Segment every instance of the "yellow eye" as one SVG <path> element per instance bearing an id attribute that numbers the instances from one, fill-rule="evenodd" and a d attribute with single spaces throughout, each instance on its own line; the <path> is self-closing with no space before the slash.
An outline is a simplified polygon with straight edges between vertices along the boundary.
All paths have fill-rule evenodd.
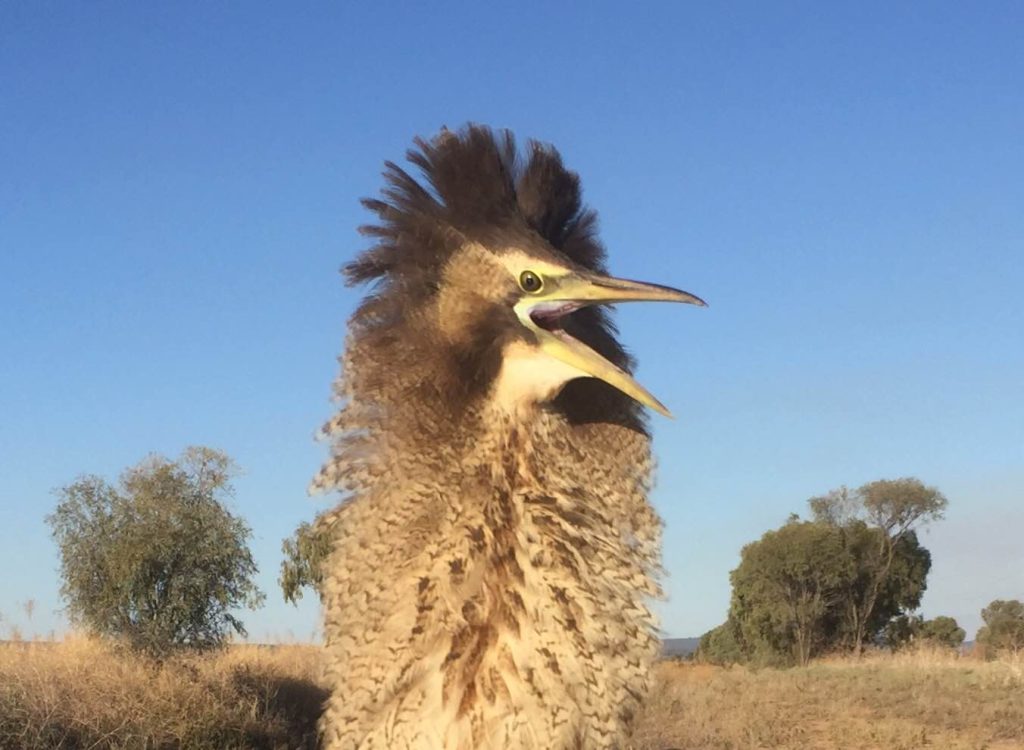
<path id="1" fill-rule="evenodd" d="M 537 273 L 527 270 L 522 272 L 519 278 L 519 284 L 523 291 L 533 294 L 540 292 L 544 287 L 543 279 Z"/>

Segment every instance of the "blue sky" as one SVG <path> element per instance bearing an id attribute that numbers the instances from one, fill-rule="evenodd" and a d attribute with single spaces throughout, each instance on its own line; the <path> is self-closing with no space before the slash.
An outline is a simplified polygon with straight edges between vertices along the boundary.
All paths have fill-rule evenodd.
<path id="1" fill-rule="evenodd" d="M 329 390 L 355 291 L 343 287 L 336 269 L 364 245 L 354 228 L 367 219 L 356 199 L 376 193 L 383 159 L 399 159 L 414 136 L 473 120 L 554 143 L 582 177 L 587 201 L 599 211 L 613 270 L 623 276 L 672 283 L 709 299 L 710 310 L 637 305 L 620 311 L 622 336 L 640 360 L 639 378 L 677 414 L 654 422 L 660 479 L 653 499 L 666 522 L 667 601 L 661 608 L 668 635 L 697 635 L 723 620 L 739 549 L 828 488 L 914 474 L 949 495 L 949 516 L 922 537 L 935 558 L 923 612 L 954 615 L 974 636 L 981 608 L 994 598 L 1024 597 L 1024 210 L 1024 11 L 1018 3 L 789 3 L 519 4 L 278 4 L 8 3 L 0 7 L 0 565 L 0 613 L 29 632 L 61 629 L 56 553 L 42 520 L 55 502 L 52 489 L 87 471 L 112 477 L 151 451 L 175 456 L 187 444 L 219 446 L 243 465 L 234 508 L 251 522 L 267 607 L 245 617 L 254 638 L 308 638 L 318 624 L 315 604 L 284 605 L 276 585 L 281 539 L 324 504 L 303 494 L 326 451 L 311 434 L 330 415 Z M 33 623 L 19 609 L 29 597 L 39 602 Z"/>

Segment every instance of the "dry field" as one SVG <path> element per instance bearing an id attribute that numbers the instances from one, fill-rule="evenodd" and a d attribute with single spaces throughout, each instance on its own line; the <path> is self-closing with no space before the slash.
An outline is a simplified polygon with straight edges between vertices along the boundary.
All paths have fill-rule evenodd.
<path id="1" fill-rule="evenodd" d="M 58 643 L 25 643 L 0 646 L 0 749 L 5 750 L 102 750 L 115 748 L 127 750 L 221 750 L 249 748 L 315 749 L 315 724 L 325 692 L 318 686 L 318 649 L 312 646 L 236 646 L 217 654 L 178 659 L 159 667 L 130 656 L 114 654 L 98 643 L 84 639 L 73 639 Z"/>
<path id="2" fill-rule="evenodd" d="M 660 666 L 659 687 L 648 706 L 636 738 L 636 747 L 645 750 L 676 748 L 680 750 L 751 750 L 769 748 L 792 750 L 907 750 L 927 747 L 936 750 L 1024 750 L 1024 659 L 982 662 L 948 653 L 920 652 L 906 655 L 873 655 L 857 661 L 851 659 L 825 660 L 800 669 L 752 671 L 740 668 L 725 669 L 703 665 L 666 663 Z"/>
<path id="3" fill-rule="evenodd" d="M 635 750 L 780 748 L 805 750 L 841 748 L 967 750 L 1024 750 L 1024 660 L 984 662 L 932 654 L 818 662 L 807 669 L 753 671 L 667 662 L 659 667 L 658 686 L 638 729 Z M 75 639 L 58 644 L 26 643 L 0 646 L 0 748 L 7 750 L 110 748 L 224 750 L 230 748 L 315 748 L 314 724 L 324 693 L 318 683 L 318 652 L 313 646 L 237 646 L 213 656 L 177 660 L 159 667 L 113 654 L 92 641 Z"/>

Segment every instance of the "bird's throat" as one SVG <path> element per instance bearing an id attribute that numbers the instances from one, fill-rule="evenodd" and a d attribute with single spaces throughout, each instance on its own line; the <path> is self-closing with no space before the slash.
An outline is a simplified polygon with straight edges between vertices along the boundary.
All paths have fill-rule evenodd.
<path id="1" fill-rule="evenodd" d="M 554 399 L 568 381 L 582 377 L 590 377 L 588 373 L 547 354 L 542 350 L 518 341 L 507 346 L 504 352 L 502 365 L 493 387 L 493 403 L 501 410 L 510 415 L 517 415 Z"/>

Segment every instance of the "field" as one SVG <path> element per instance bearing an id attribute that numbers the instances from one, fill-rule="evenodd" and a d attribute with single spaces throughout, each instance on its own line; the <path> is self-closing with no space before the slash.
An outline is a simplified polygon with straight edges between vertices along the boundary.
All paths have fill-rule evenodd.
<path id="1" fill-rule="evenodd" d="M 895 750 L 930 748 L 937 750 L 1024 750 L 1024 659 L 983 662 L 951 655 L 924 652 L 904 656 L 872 655 L 858 661 L 847 659 L 819 661 L 803 669 L 754 671 L 675 663 L 661 664 L 658 688 L 650 701 L 636 737 L 636 747 L 651 750 L 666 748 L 732 750 L 770 748 L 810 750 L 850 749 Z"/>
<path id="2" fill-rule="evenodd" d="M 841 748 L 968 750 L 1024 750 L 1024 659 L 985 662 L 943 654 L 918 653 L 906 656 L 873 655 L 860 661 L 827 659 L 804 669 L 755 671 L 671 662 L 660 664 L 656 689 L 638 728 L 634 750 L 787 748 L 805 750 Z M 57 748 L 193 748 L 204 750 L 235 748 L 315 748 L 315 720 L 324 692 L 318 681 L 318 650 L 311 646 L 236 646 L 216 655 L 175 660 L 159 667 L 114 654 L 93 641 L 73 639 L 60 643 L 19 643 L 0 646 L 0 746 L 6 750 L 53 750 Z"/>

